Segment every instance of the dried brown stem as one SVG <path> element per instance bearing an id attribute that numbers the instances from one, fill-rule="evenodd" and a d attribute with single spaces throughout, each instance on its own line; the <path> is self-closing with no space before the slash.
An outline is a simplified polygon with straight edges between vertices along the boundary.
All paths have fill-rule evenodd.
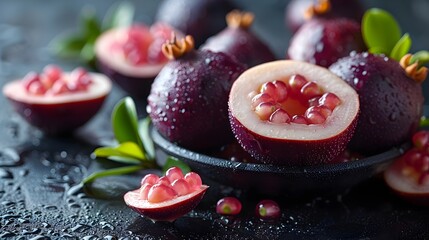
<path id="1" fill-rule="evenodd" d="M 172 37 L 173 38 L 162 45 L 162 51 L 165 56 L 169 59 L 172 60 L 177 59 L 194 49 L 194 40 L 192 36 L 188 35 L 185 37 L 178 40 L 177 40 L 175 35 L 173 32 Z"/>
<path id="2" fill-rule="evenodd" d="M 330 11 L 331 7 L 331 3 L 330 0 L 318 0 L 317 3 L 313 4 L 309 7 L 305 13 L 304 17 L 307 19 L 310 19 L 314 17 L 314 16 L 321 15 L 325 14 Z"/>
<path id="3" fill-rule="evenodd" d="M 229 27 L 234 28 L 249 29 L 252 24 L 254 19 L 254 15 L 252 13 L 248 12 L 244 12 L 236 10 L 234 10 L 232 11 L 226 15 L 226 21 Z"/>
<path id="4" fill-rule="evenodd" d="M 400 63 L 401 66 L 405 71 L 408 77 L 412 78 L 414 80 L 419 83 L 422 83 L 426 78 L 428 74 L 428 68 L 427 68 L 423 66 L 419 67 L 418 61 L 411 63 L 412 54 L 406 54 L 405 56 L 401 58 Z"/>

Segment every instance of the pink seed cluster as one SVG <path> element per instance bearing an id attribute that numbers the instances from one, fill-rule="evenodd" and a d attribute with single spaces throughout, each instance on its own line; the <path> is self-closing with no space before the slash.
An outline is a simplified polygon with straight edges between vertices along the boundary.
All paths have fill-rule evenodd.
<path id="1" fill-rule="evenodd" d="M 414 134 L 412 138 L 413 143 L 413 147 L 409 150 L 402 156 L 405 161 L 406 167 L 402 171 L 403 176 L 409 176 L 415 178 L 417 183 L 421 185 L 429 185 L 429 131 L 422 130 Z"/>
<path id="2" fill-rule="evenodd" d="M 23 80 L 23 84 L 26 91 L 31 94 L 36 95 L 57 95 L 66 93 L 79 92 L 86 91 L 92 82 L 91 77 L 85 69 L 79 67 L 75 69 L 69 74 L 64 74 L 62 70 L 59 66 L 53 65 L 48 65 L 44 68 L 42 73 L 31 72 L 26 75 Z"/>
<path id="3" fill-rule="evenodd" d="M 176 167 L 171 167 L 173 168 L 168 169 L 165 176 L 160 177 L 154 174 L 147 174 L 141 181 L 140 195 L 140 199 L 145 200 L 152 203 L 157 203 L 167 201 L 175 198 L 181 196 L 186 195 L 195 191 L 201 188 L 202 184 L 202 180 L 198 174 L 194 172 L 190 172 L 185 175 L 184 176 L 180 168 Z"/>
<path id="4" fill-rule="evenodd" d="M 287 123 L 310 124 L 323 124 L 335 108 L 342 102 L 334 93 L 327 92 L 325 93 L 315 82 L 309 81 L 304 77 L 300 75 L 293 75 L 286 81 L 276 80 L 271 82 L 267 82 L 263 84 L 258 92 L 252 96 L 252 107 L 261 120 L 268 121 L 274 123 Z M 302 103 L 307 110 L 302 114 L 296 114 L 291 116 L 286 109 L 289 98 L 292 98 Z"/>

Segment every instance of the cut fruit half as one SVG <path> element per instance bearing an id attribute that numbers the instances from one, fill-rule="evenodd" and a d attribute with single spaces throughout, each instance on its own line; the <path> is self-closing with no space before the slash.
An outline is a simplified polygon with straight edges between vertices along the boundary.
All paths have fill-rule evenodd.
<path id="1" fill-rule="evenodd" d="M 326 69 L 312 64 L 295 61 L 284 60 L 267 63 L 252 68 L 246 71 L 234 82 L 229 99 L 229 107 L 231 127 L 241 146 L 257 160 L 263 163 L 293 166 L 300 165 L 312 165 L 333 162 L 345 149 L 354 131 L 359 111 L 359 99 L 357 93 L 349 85 Z"/>

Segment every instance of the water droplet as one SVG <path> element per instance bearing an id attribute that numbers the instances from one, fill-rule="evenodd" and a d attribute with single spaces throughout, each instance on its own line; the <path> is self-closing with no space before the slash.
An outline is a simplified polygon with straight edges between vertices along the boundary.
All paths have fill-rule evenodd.
<path id="1" fill-rule="evenodd" d="M 11 172 L 8 170 L 1 168 L 0 169 L 0 179 L 13 179 L 13 175 L 12 172 Z"/>
<path id="2" fill-rule="evenodd" d="M 205 62 L 208 66 L 209 63 L 210 65 L 211 59 L 207 58 L 206 57 Z"/>
<path id="3" fill-rule="evenodd" d="M 81 233 L 86 230 L 90 228 L 90 226 L 82 224 L 77 224 L 77 225 L 71 228 L 70 230 L 73 232 L 79 232 Z"/>
<path id="4" fill-rule="evenodd" d="M 5 148 L 5 149 L 0 150 L 0 167 L 9 167 L 18 166 L 22 164 L 23 163 L 18 153 L 13 149 L 9 148 Z"/>

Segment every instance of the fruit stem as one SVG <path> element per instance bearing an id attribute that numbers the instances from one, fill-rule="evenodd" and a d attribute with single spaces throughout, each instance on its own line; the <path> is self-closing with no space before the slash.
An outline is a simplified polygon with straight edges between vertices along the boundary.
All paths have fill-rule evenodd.
<path id="1" fill-rule="evenodd" d="M 330 0 L 318 0 L 317 3 L 312 4 L 307 10 L 306 12 L 305 10 L 304 16 L 306 19 L 310 19 L 314 17 L 315 16 L 319 16 L 325 14 L 329 12 L 331 8 L 331 4 Z"/>
<path id="2" fill-rule="evenodd" d="M 249 29 L 252 24 L 254 19 L 254 15 L 250 12 L 241 11 L 237 10 L 233 10 L 226 15 L 226 21 L 228 25 L 228 27 L 233 28 Z"/>
<path id="3" fill-rule="evenodd" d="M 165 56 L 169 59 L 172 60 L 177 59 L 183 56 L 194 49 L 194 40 L 192 36 L 188 35 L 183 38 L 179 40 L 177 40 L 175 35 L 173 32 L 171 40 L 167 41 L 162 46 L 162 51 Z"/>
<path id="4" fill-rule="evenodd" d="M 401 58 L 400 62 L 399 62 L 401 66 L 405 71 L 407 76 L 419 83 L 422 83 L 426 78 L 428 74 L 428 68 L 423 66 L 419 67 L 419 63 L 418 60 L 413 63 L 412 64 L 411 60 L 413 56 L 412 54 L 407 54 Z"/>

